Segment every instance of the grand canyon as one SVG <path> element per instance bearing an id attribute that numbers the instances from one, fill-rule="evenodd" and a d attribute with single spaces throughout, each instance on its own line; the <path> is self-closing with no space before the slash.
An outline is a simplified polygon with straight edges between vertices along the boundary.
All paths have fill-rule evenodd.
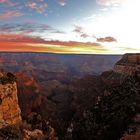
<path id="1" fill-rule="evenodd" d="M 0 140 L 140 140 L 140 32 L 139 28 L 140 24 L 140 0 L 0 0 Z"/>
<path id="2" fill-rule="evenodd" d="M 1 53 L 0 61 L 1 71 L 1 82 L 0 86 L 1 90 L 0 97 L 1 104 L 0 105 L 1 109 L 0 116 L 0 139 L 4 140 L 8 138 L 8 140 L 13 139 L 17 140 L 28 139 L 71 140 L 115 140 L 128 140 L 133 138 L 137 140 L 139 139 L 139 110 L 140 90 L 139 88 L 140 84 L 139 80 L 140 72 L 140 54 L 110 55 L 72 55 L 40 53 Z"/>

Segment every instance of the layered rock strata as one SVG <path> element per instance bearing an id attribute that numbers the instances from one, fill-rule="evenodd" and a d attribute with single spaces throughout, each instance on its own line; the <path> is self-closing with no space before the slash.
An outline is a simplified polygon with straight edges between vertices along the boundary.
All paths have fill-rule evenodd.
<path id="1" fill-rule="evenodd" d="M 0 128 L 1 128 L 5 127 L 9 125 L 16 124 L 20 123 L 22 119 L 21 120 L 21 116 L 20 113 L 21 113 L 18 103 L 17 90 L 17 86 L 16 84 L 14 75 L 13 75 L 9 73 L 8 74 L 4 73 L 5 74 L 1 73 L 0 74 Z"/>

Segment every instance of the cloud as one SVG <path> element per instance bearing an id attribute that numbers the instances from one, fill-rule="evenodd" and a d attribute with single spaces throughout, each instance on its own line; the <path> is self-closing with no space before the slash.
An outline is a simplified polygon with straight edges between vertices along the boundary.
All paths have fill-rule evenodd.
<path id="1" fill-rule="evenodd" d="M 22 52 L 45 52 L 62 53 L 77 53 L 77 54 L 81 53 L 85 54 L 86 53 L 90 53 L 101 52 L 102 49 L 104 49 L 100 44 L 96 43 L 87 43 L 71 41 L 67 42 L 60 41 L 56 40 L 56 41 L 53 40 L 47 41 L 43 39 L 38 36 L 32 36 L 20 34 L 10 34 L 6 33 L 8 34 L 0 34 L 0 46 L 2 46 L 0 49 L 0 51 L 10 51 L 17 52 L 15 51 Z"/>
<path id="2" fill-rule="evenodd" d="M 19 3 L 13 3 L 12 1 L 8 0 L 0 0 L 0 4 L 6 4 L 6 6 L 11 7 L 13 7 L 17 5 Z"/>
<path id="3" fill-rule="evenodd" d="M 8 11 L 0 14 L 0 20 L 6 20 L 11 19 L 16 17 L 20 17 L 24 15 L 24 14 L 19 11 L 15 11 L 17 10 L 13 11 L 15 10 L 12 11 Z"/>
<path id="4" fill-rule="evenodd" d="M 97 38 L 97 42 L 117 42 L 117 40 L 115 38 L 111 37 L 106 37 L 104 38 Z"/>
<path id="5" fill-rule="evenodd" d="M 98 39 L 97 38 L 95 35 L 92 35 L 92 38 Z"/>
<path id="6" fill-rule="evenodd" d="M 4 3 L 10 1 L 8 0 L 0 0 L 0 3 Z"/>
<path id="7" fill-rule="evenodd" d="M 61 6 L 65 6 L 66 4 L 66 0 L 58 0 L 58 2 Z"/>
<path id="8" fill-rule="evenodd" d="M 97 4 L 103 6 L 116 6 L 121 4 L 122 0 L 96 0 Z"/>
<path id="9" fill-rule="evenodd" d="M 66 32 L 58 30 L 52 32 L 50 33 L 62 34 L 66 34 Z"/>
<path id="10" fill-rule="evenodd" d="M 17 24 L 1 24 L 0 27 L 0 33 L 9 33 L 13 34 L 17 33 L 24 34 L 33 35 L 34 33 L 34 35 L 46 33 L 50 34 L 53 33 L 61 34 L 65 34 L 65 32 L 54 28 L 52 26 L 45 24 L 41 24 L 34 22 L 27 22 L 29 23 Z"/>
<path id="11" fill-rule="evenodd" d="M 0 34 L 0 41 L 3 42 L 3 41 L 6 42 L 4 41 L 9 42 L 29 42 L 27 43 L 31 42 L 38 43 L 42 43 L 46 41 L 42 39 L 43 38 L 32 36 L 20 34 Z"/>
<path id="12" fill-rule="evenodd" d="M 9 51 L 7 52 L 12 51 L 10 52 L 14 51 L 13 52 L 19 51 L 17 52 L 31 52 L 29 51 L 34 52 L 32 51 L 36 52 L 40 52 L 42 50 L 46 51 L 48 50 L 43 47 L 39 45 L 42 44 L 42 45 L 46 43 L 47 42 L 43 39 L 37 36 L 36 37 L 34 36 L 25 35 L 21 34 L 10 34 L 12 33 L 8 34 L 9 33 L 5 34 L 7 33 L 3 34 L 0 34 L 0 46 L 3 46 L 1 47 L 0 47 L 0 51 Z M 27 45 L 30 44 L 31 44 L 31 46 Z M 34 47 L 33 45 L 34 43 Z"/>
<path id="13" fill-rule="evenodd" d="M 41 33 L 46 31 L 47 30 L 52 31 L 56 29 L 54 29 L 50 26 L 45 24 L 39 24 L 35 23 L 37 24 L 33 23 L 24 23 L 22 24 L 6 24 L 0 25 L 0 31 L 3 32 L 8 32 L 13 33 L 14 32 L 29 33 L 36 32 Z"/>
<path id="14" fill-rule="evenodd" d="M 74 25 L 75 30 L 74 28 L 73 32 L 76 32 L 78 34 L 80 34 L 78 35 L 82 38 L 86 38 L 91 36 L 89 35 L 88 34 L 84 32 L 84 28 L 80 26 L 76 25 Z"/>
<path id="15" fill-rule="evenodd" d="M 4 33 L 2 34 L 1 32 L 0 37 L 0 42 L 8 42 L 23 43 L 35 43 L 46 44 L 55 45 L 70 46 L 86 45 L 93 46 L 102 46 L 98 43 L 89 43 L 91 42 L 86 43 L 74 41 L 70 41 L 66 42 L 66 41 L 53 40 L 49 40 L 49 41 L 42 38 L 38 36 L 29 35 L 21 34 Z"/>
<path id="16" fill-rule="evenodd" d="M 38 0 L 40 1 L 30 1 L 26 3 L 26 7 L 28 7 L 30 9 L 35 10 L 39 13 L 41 14 L 45 12 L 45 11 L 48 7 L 48 4 L 42 0 Z"/>
<path id="17" fill-rule="evenodd" d="M 76 25 L 74 25 L 74 28 L 76 28 L 72 31 L 78 33 L 79 34 L 83 33 L 83 27 Z"/>
<path id="18" fill-rule="evenodd" d="M 85 38 L 89 37 L 89 35 L 84 33 L 83 32 L 80 36 L 80 37 Z"/>

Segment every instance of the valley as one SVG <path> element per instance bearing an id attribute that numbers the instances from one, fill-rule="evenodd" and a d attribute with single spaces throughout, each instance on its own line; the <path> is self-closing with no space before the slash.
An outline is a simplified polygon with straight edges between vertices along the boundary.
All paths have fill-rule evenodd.
<path id="1" fill-rule="evenodd" d="M 20 55 L 17 53 L 2 53 L 0 63 L 2 70 L 0 71 L 10 71 L 16 76 L 17 86 L 17 93 L 23 122 L 28 121 L 30 117 L 34 118 L 34 113 L 40 115 L 43 121 L 45 120 L 49 122 L 51 128 L 55 130 L 54 138 L 56 134 L 58 139 L 65 140 L 89 139 L 102 140 L 105 138 L 109 140 L 116 140 L 122 137 L 130 128 L 133 124 L 133 118 L 140 113 L 137 105 L 139 106 L 139 83 L 138 76 L 139 78 L 139 54 L 127 54 L 123 56 L 115 56 L 73 55 L 68 56 L 62 55 L 35 53 L 21 53 Z M 129 69 L 132 60 L 133 62 L 133 68 L 136 67 L 135 69 Z M 117 122 L 121 124 L 115 127 L 113 124 Z M 120 120 L 115 117 L 122 115 Z M 39 129 L 44 130 L 44 127 L 37 127 Z M 125 118 L 124 125 L 122 122 Z M 121 111 L 117 109 L 121 107 Z M 133 112 L 129 111 L 133 108 Z M 120 64 L 123 69 L 120 69 Z M 34 123 L 38 122 L 37 119 Z M 34 124 L 31 129 L 33 130 Z M 95 67 L 96 71 L 93 71 Z M 131 94 L 133 94 L 133 98 Z"/>

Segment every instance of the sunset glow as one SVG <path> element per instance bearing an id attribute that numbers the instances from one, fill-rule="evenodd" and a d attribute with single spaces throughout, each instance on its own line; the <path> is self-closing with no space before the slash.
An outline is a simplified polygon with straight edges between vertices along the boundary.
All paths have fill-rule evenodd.
<path id="1" fill-rule="evenodd" d="M 25 1 L 9 0 L 0 0 L 0 51 L 5 51 L 40 52 L 62 53 L 91 54 L 122 54 L 130 52 L 135 53 L 140 52 L 140 38 L 139 40 L 140 32 L 139 27 L 140 23 L 140 19 L 139 15 L 140 11 L 139 4 L 140 6 L 140 1 L 138 0 L 86 0 L 86 2 L 83 0 L 76 0 L 78 1 L 70 0 L 56 0 L 31 0 L 30 2 L 26 0 Z M 78 42 L 72 45 L 71 42 Z"/>

